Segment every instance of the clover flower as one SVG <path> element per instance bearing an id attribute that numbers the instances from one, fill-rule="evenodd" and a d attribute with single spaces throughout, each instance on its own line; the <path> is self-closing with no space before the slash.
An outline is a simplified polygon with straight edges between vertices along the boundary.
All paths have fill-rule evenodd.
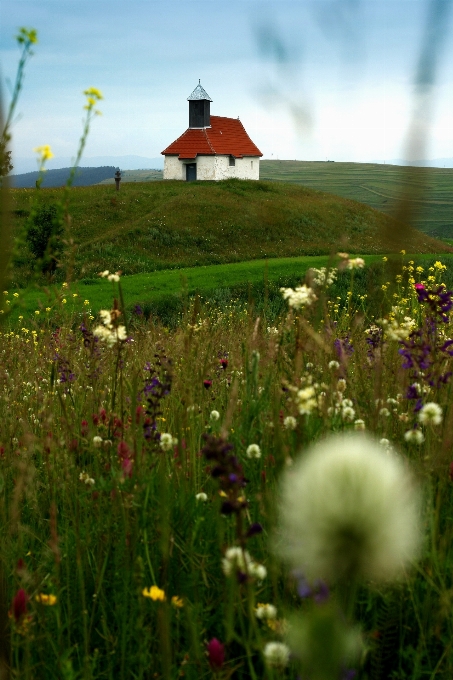
<path id="1" fill-rule="evenodd" d="M 348 259 L 347 266 L 347 268 L 351 270 L 354 269 L 362 268 L 365 266 L 365 262 L 363 258 L 357 257 L 359 258 L 352 258 Z"/>
<path id="2" fill-rule="evenodd" d="M 266 619 L 275 619 L 277 616 L 277 610 L 275 606 L 271 604 L 258 603 L 255 609 L 255 617 L 261 620 Z"/>
<path id="3" fill-rule="evenodd" d="M 264 580 L 267 575 L 267 571 L 264 566 L 254 561 L 248 551 L 238 546 L 232 546 L 226 550 L 224 558 L 222 560 L 222 569 L 224 574 L 228 577 L 233 575 L 237 575 L 241 581 L 248 576 L 254 577 L 260 580 Z"/>
<path id="4" fill-rule="evenodd" d="M 297 310 L 304 306 L 308 306 L 318 299 L 312 289 L 303 284 L 304 285 L 294 288 L 296 289 L 288 288 L 280 288 L 280 292 L 282 293 L 284 299 L 288 301 L 288 306 Z"/>
<path id="5" fill-rule="evenodd" d="M 207 651 L 209 663 L 212 669 L 221 669 L 224 663 L 225 659 L 225 646 L 216 638 L 212 638 L 207 645 Z"/>
<path id="6" fill-rule="evenodd" d="M 407 430 L 404 434 L 404 439 L 410 444 L 417 444 L 419 447 L 425 440 L 425 436 L 421 430 L 415 428 L 411 430 Z"/>
<path id="7" fill-rule="evenodd" d="M 288 665 L 290 657 L 290 648 L 284 643 L 273 641 L 266 644 L 263 653 L 267 665 L 272 667 L 283 668 Z"/>
<path id="8" fill-rule="evenodd" d="M 354 429 L 357 431 L 362 431 L 366 429 L 365 421 L 362 419 L 356 419 L 354 422 Z"/>
<path id="9" fill-rule="evenodd" d="M 251 444 L 247 447 L 246 452 L 246 454 L 248 458 L 260 458 L 262 454 L 261 455 L 261 450 L 259 446 L 256 444 Z"/>
<path id="10" fill-rule="evenodd" d="M 210 420 L 214 421 L 218 421 L 220 417 L 220 413 L 216 410 L 212 410 L 210 414 Z"/>
<path id="11" fill-rule="evenodd" d="M 297 421 L 295 417 L 291 416 L 286 416 L 283 421 L 283 425 L 286 429 L 291 430 L 295 430 L 297 426 Z"/>
<path id="12" fill-rule="evenodd" d="M 442 409 L 437 403 L 433 402 L 427 402 L 421 409 L 418 414 L 418 418 L 421 423 L 426 425 L 428 424 L 439 425 L 442 421 Z"/>
<path id="13" fill-rule="evenodd" d="M 396 456 L 386 454 L 376 442 L 362 433 L 351 433 L 347 435 L 333 436 L 315 445 L 286 474 L 283 481 L 280 508 L 280 532 L 277 546 L 283 557 L 310 579 L 321 578 L 330 580 L 363 578 L 378 581 L 397 577 L 416 554 L 419 546 L 419 496 L 413 485 L 412 478 L 403 464 Z"/>
<path id="14" fill-rule="evenodd" d="M 203 492 L 197 493 L 195 497 L 197 501 L 206 502 L 208 498 L 207 494 Z"/>
<path id="15" fill-rule="evenodd" d="M 313 386 L 309 386 L 297 391 L 294 399 L 298 410 L 299 414 L 303 415 L 307 415 L 311 414 L 313 410 L 317 407 L 317 402 L 316 397 L 315 390 Z"/>
<path id="16" fill-rule="evenodd" d="M 339 362 L 335 360 L 333 360 L 329 362 L 328 367 L 330 369 L 338 369 L 340 366 Z"/>
<path id="17" fill-rule="evenodd" d="M 93 446 L 96 448 L 100 448 L 102 445 L 103 441 L 102 437 L 98 436 L 94 436 L 93 439 Z"/>
<path id="18" fill-rule="evenodd" d="M 173 437 L 170 433 L 162 433 L 160 437 L 160 447 L 161 447 L 163 451 L 168 451 L 172 449 L 173 447 L 177 445 L 178 441 L 178 439 Z"/>

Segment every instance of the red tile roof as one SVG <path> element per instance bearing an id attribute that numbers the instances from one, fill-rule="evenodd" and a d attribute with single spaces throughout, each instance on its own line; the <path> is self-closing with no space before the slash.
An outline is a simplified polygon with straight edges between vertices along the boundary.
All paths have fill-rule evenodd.
<path id="1" fill-rule="evenodd" d="M 180 159 L 189 159 L 194 158 L 198 155 L 231 155 L 239 159 L 245 156 L 263 156 L 261 152 L 251 140 L 239 119 L 216 116 L 210 116 L 211 127 L 205 128 L 189 128 L 176 140 L 160 153 L 164 155 L 178 155 Z"/>

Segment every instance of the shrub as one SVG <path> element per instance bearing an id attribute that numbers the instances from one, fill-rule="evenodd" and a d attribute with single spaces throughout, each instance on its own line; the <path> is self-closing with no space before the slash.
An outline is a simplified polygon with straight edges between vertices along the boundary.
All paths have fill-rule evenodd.
<path id="1" fill-rule="evenodd" d="M 36 265 L 44 272 L 52 273 L 55 271 L 60 253 L 62 249 L 62 235 L 64 230 L 62 221 L 60 207 L 56 204 L 44 204 L 36 208 L 31 214 L 27 226 L 26 239 L 28 246 L 36 261 Z"/>

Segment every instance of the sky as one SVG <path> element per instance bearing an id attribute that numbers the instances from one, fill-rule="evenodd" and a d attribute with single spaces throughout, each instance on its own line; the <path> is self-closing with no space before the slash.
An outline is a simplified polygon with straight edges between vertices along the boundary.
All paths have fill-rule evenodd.
<path id="1" fill-rule="evenodd" d="M 136 155 L 154 158 L 188 127 L 188 97 L 199 81 L 213 100 L 211 114 L 239 118 L 265 158 L 367 162 L 408 157 L 408 132 L 416 117 L 423 119 L 427 145 L 416 148 L 423 158 L 453 158 L 453 65 L 452 16 L 444 14 L 439 32 L 428 34 L 430 6 L 450 5 L 448 0 L 0 0 L 0 59 L 4 105 L 9 104 L 8 80 L 13 82 L 20 52 L 14 38 L 21 26 L 37 28 L 39 41 L 27 69 L 13 129 L 13 157 L 33 160 L 33 147 L 49 143 L 56 158 L 74 157 L 81 131 L 84 100 L 82 92 L 89 87 L 99 88 L 105 96 L 99 107 L 103 115 L 94 119 L 85 152 L 85 157 Z M 424 44 L 429 56 L 439 52 L 432 83 L 421 96 L 414 84 Z"/>

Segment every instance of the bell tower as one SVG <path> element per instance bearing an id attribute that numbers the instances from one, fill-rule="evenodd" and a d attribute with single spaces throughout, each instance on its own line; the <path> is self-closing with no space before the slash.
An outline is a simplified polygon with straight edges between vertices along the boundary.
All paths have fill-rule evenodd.
<path id="1" fill-rule="evenodd" d="M 199 79 L 199 83 L 197 86 L 188 98 L 189 104 L 189 128 L 201 128 L 210 127 L 210 105 L 211 99 L 202 86 Z"/>

